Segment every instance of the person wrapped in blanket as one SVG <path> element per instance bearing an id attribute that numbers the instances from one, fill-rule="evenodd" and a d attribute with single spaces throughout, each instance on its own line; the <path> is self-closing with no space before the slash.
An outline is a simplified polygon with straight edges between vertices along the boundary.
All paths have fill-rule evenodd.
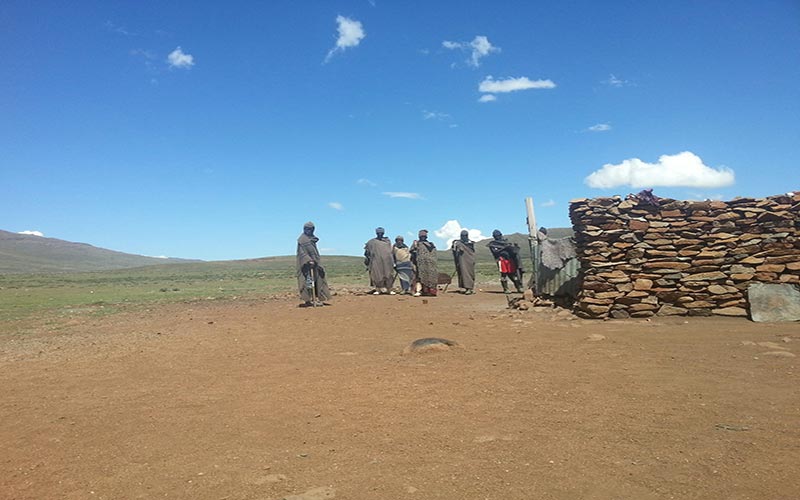
<path id="1" fill-rule="evenodd" d="M 403 294 L 410 294 L 413 275 L 413 265 L 411 261 L 411 256 L 409 247 L 404 242 L 403 236 L 396 236 L 394 244 L 392 248 L 397 276 L 399 278 L 402 291 Z"/>
<path id="2" fill-rule="evenodd" d="M 501 283 L 504 293 L 509 294 L 508 282 L 509 278 L 515 286 L 518 293 L 523 293 L 522 280 L 522 275 L 523 271 L 520 260 L 518 245 L 507 240 L 499 230 L 495 229 L 492 234 L 493 239 L 488 246 L 497 263 L 501 276 Z"/>
<path id="3" fill-rule="evenodd" d="M 424 229 L 419 231 L 418 235 L 418 239 L 413 242 L 410 249 L 411 259 L 416 267 L 416 280 L 414 296 L 436 296 L 438 283 L 438 269 L 436 248 L 433 242 L 428 241 L 428 231 Z"/>
<path id="4" fill-rule="evenodd" d="M 453 255 L 455 267 L 458 275 L 458 284 L 459 288 L 464 289 L 464 295 L 471 295 L 474 293 L 475 273 L 475 247 L 474 242 L 469 239 L 469 234 L 467 230 L 462 230 L 460 234 L 460 239 L 453 241 L 451 249 Z"/>
<path id="5" fill-rule="evenodd" d="M 317 246 L 319 238 L 314 235 L 315 227 L 312 222 L 307 222 L 303 227 L 303 232 L 297 240 L 297 257 L 296 268 L 300 298 L 305 302 L 301 305 L 305 307 L 327 305 L 326 301 L 330 300 L 331 296 L 326 279 L 326 273 L 320 262 L 321 258 Z"/>

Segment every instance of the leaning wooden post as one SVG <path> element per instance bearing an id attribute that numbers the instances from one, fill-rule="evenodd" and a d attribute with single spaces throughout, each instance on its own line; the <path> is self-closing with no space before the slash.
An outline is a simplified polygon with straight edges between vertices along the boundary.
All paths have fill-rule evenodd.
<path id="1" fill-rule="evenodd" d="M 538 233 L 535 216 L 533 200 L 530 196 L 525 199 L 527 214 L 527 223 L 529 231 L 529 236 L 528 238 L 532 264 L 531 277 L 529 281 L 529 288 L 533 289 L 534 294 L 538 294 L 538 284 L 537 280 L 538 270 Z"/>

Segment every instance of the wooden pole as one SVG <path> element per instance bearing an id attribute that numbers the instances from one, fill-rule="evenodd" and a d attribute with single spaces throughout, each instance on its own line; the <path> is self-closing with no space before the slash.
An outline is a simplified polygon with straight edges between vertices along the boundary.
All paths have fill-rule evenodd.
<path id="1" fill-rule="evenodd" d="M 527 215 L 527 222 L 529 233 L 529 237 L 528 238 L 532 264 L 531 277 L 529 281 L 529 288 L 533 289 L 535 295 L 537 292 L 538 257 L 537 255 L 538 247 L 538 233 L 535 216 L 533 198 L 528 196 L 525 200 Z"/>

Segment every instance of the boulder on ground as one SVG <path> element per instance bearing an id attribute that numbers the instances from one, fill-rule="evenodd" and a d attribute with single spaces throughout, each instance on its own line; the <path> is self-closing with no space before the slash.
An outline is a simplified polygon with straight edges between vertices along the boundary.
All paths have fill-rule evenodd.
<path id="1" fill-rule="evenodd" d="M 747 297 L 749 304 L 751 320 L 758 322 L 787 322 L 800 320 L 800 292 L 794 285 L 788 284 L 754 283 L 747 288 Z"/>
<path id="2" fill-rule="evenodd" d="M 403 355 L 414 354 L 418 354 L 430 352 L 447 351 L 456 348 L 461 348 L 460 344 L 454 341 L 442 338 L 430 337 L 432 338 L 424 338 L 415 340 L 403 350 Z"/>

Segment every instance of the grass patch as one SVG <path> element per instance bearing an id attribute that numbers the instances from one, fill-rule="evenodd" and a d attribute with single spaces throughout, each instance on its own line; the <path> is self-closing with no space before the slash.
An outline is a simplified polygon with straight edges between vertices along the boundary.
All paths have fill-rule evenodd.
<path id="1" fill-rule="evenodd" d="M 274 257 L 254 260 L 169 264 L 122 270 L 50 274 L 22 274 L 0 275 L 0 324 L 36 317 L 40 318 L 79 315 L 107 315 L 132 306 L 193 301 L 237 298 L 257 298 L 283 293 L 295 293 L 297 288 L 294 257 Z M 339 256 L 325 256 L 324 261 L 331 287 L 368 286 L 369 279 L 361 257 Z M 480 280 L 496 279 L 496 269 L 493 262 L 478 261 L 476 270 Z M 439 251 L 440 272 L 451 274 L 454 268 L 450 253 Z"/>

